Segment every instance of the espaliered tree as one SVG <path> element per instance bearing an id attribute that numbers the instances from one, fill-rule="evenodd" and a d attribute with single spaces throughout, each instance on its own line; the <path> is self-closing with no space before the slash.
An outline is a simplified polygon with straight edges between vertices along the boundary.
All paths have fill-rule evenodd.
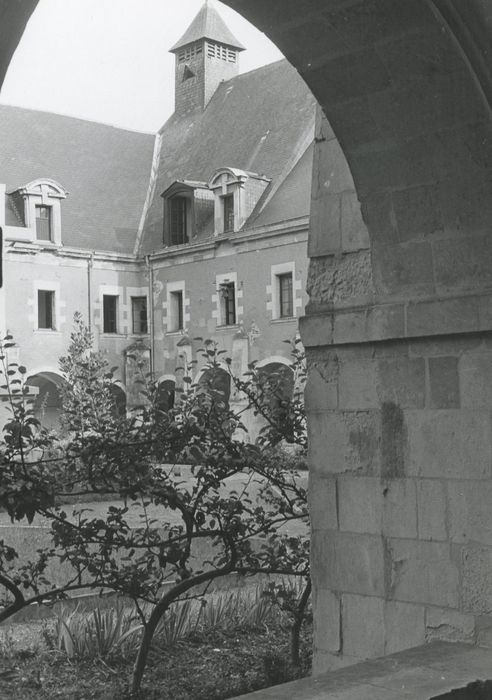
<path id="1" fill-rule="evenodd" d="M 115 592 L 133 600 L 143 628 L 133 676 L 132 691 L 139 691 L 155 629 L 173 603 L 204 592 L 216 579 L 229 575 L 278 574 L 309 577 L 306 492 L 289 458 L 271 452 L 270 446 L 278 442 L 273 411 L 282 410 L 284 428 L 289 407 L 275 402 L 266 407 L 260 385 L 253 389 L 254 375 L 237 386 L 267 421 L 260 444 L 252 445 L 239 438 L 245 427 L 224 396 L 213 384 L 197 387 L 186 385 L 173 410 L 160 411 L 155 387 L 141 374 L 142 405 L 122 417 L 115 408 L 113 394 L 114 372 L 103 354 L 93 350 L 91 333 L 77 314 L 68 353 L 59 363 L 67 381 L 63 392 L 62 439 L 43 428 L 35 418 L 24 367 L 7 360 L 14 339 L 7 337 L 0 352 L 5 391 L 12 415 L 6 425 L 0 459 L 0 505 L 14 522 L 42 516 L 49 525 L 49 544 L 38 551 L 34 561 L 22 561 L 8 542 L 0 541 L 0 584 L 5 592 L 0 622 L 31 603 L 53 603 L 78 590 Z M 59 503 L 96 494 L 118 498 L 101 516 L 82 506 L 71 509 Z M 206 376 L 213 377 L 225 364 L 221 352 L 210 343 L 204 348 Z M 176 474 L 174 464 L 192 465 L 186 481 Z M 63 575 L 63 583 L 50 580 L 54 565 Z M 302 428 L 297 416 L 292 422 L 294 434 Z M 287 526 L 305 523 L 291 535 Z"/>

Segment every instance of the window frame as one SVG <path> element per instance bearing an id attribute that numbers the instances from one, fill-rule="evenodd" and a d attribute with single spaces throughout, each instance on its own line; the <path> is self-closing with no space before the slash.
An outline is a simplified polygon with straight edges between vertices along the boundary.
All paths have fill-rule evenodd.
<path id="1" fill-rule="evenodd" d="M 131 309 L 131 321 L 132 335 L 140 336 L 148 334 L 148 305 L 147 296 L 141 295 L 130 296 L 131 302 L 130 301 Z M 136 308 L 137 302 L 143 302 L 145 314 L 145 319 L 140 318 L 137 325 Z M 142 314 L 142 308 L 138 313 Z"/>
<path id="2" fill-rule="evenodd" d="M 296 280 L 296 268 L 294 260 L 288 262 L 276 264 L 271 266 L 271 283 L 266 287 L 267 301 L 266 308 L 271 314 L 272 321 L 282 321 L 282 322 L 295 320 L 297 316 L 297 310 L 302 304 L 301 300 L 297 298 L 296 293 L 299 288 L 299 284 Z M 291 291 L 291 304 L 289 309 L 293 315 L 288 315 L 284 312 L 286 301 L 282 299 L 283 295 L 281 288 L 282 281 L 289 274 L 292 280 Z"/>
<path id="3" fill-rule="evenodd" d="M 56 331 L 56 296 L 55 298 L 56 291 L 52 289 L 37 288 L 37 330 L 46 331 Z M 46 318 L 45 325 L 41 325 L 41 314 L 43 309 L 47 317 Z M 46 296 L 45 299 L 45 303 L 41 303 L 41 295 L 49 295 L 49 304 L 46 303 Z"/>
<path id="4" fill-rule="evenodd" d="M 190 241 L 191 209 L 191 201 L 190 197 L 183 194 L 175 194 L 165 200 L 167 211 L 166 219 L 167 233 L 167 244 L 171 246 L 186 245 Z M 179 232 L 175 234 L 174 229 L 173 216 L 176 214 L 175 209 L 179 202 L 183 208 L 180 214 L 181 219 Z"/>
<path id="5" fill-rule="evenodd" d="M 222 210 L 223 232 L 226 233 L 230 233 L 235 231 L 235 199 L 233 191 L 228 193 L 220 197 L 221 201 Z"/>
<path id="6" fill-rule="evenodd" d="M 278 317 L 281 319 L 290 318 L 294 318 L 294 280 L 292 271 L 287 271 L 277 275 L 278 295 Z M 288 289 L 284 290 L 283 285 L 284 281 L 288 281 Z M 287 312 L 284 314 L 284 307 L 287 306 Z"/>
<path id="7" fill-rule="evenodd" d="M 185 315 L 184 310 L 184 289 L 180 288 L 181 289 L 171 289 L 169 292 L 169 303 L 170 307 L 169 312 L 170 325 L 168 327 L 168 332 L 178 332 L 184 330 L 184 319 Z"/>
<path id="8" fill-rule="evenodd" d="M 218 288 L 220 311 L 220 326 L 233 326 L 237 325 L 237 300 L 236 283 L 233 279 L 232 281 L 224 281 L 220 283 Z M 227 290 L 227 294 L 223 293 Z M 232 296 L 230 293 L 232 290 Z"/>
<path id="9" fill-rule="evenodd" d="M 53 242 L 53 234 L 54 236 L 53 227 L 53 206 L 42 203 L 35 203 L 34 207 L 36 240 L 39 241 L 49 242 Z M 47 237 L 40 236 L 40 232 L 41 227 L 38 223 L 38 221 L 47 221 Z M 48 213 L 48 216 L 45 218 L 38 216 L 38 211 L 43 210 Z"/>
<path id="10" fill-rule="evenodd" d="M 102 328 L 103 334 L 112 335 L 118 334 L 119 330 L 119 295 L 115 294 L 102 294 L 102 300 L 103 330 Z M 114 301 L 113 318 L 114 326 L 114 330 L 108 330 L 107 325 L 107 317 L 106 300 L 110 300 L 110 299 Z"/>

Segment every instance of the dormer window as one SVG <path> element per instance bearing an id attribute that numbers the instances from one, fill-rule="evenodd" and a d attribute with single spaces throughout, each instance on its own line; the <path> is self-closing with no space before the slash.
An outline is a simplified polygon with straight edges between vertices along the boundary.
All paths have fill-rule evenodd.
<path id="1" fill-rule="evenodd" d="M 209 183 L 209 188 L 214 194 L 215 205 L 214 230 L 216 235 L 237 231 L 241 229 L 253 211 L 270 180 L 265 177 L 256 174 L 233 168 L 222 168 L 215 173 Z"/>
<path id="2" fill-rule="evenodd" d="M 170 245 L 181 245 L 188 242 L 188 222 L 189 218 L 190 201 L 187 197 L 179 196 L 174 196 L 169 201 L 169 241 Z"/>
<path id="3" fill-rule="evenodd" d="M 51 206 L 41 205 L 35 204 L 35 216 L 36 240 L 53 241 L 52 232 L 52 210 Z"/>
<path id="4" fill-rule="evenodd" d="M 45 178 L 35 180 L 11 193 L 17 202 L 16 207 L 23 215 L 24 222 L 32 240 L 47 243 L 62 244 L 61 219 L 61 201 L 66 198 L 68 193 L 62 186 L 53 180 Z"/>
<path id="5" fill-rule="evenodd" d="M 164 219 L 163 242 L 165 246 L 175 246 L 184 245 L 192 242 L 193 238 L 200 234 L 204 226 L 209 222 L 210 227 L 213 216 L 213 195 L 209 190 L 207 184 L 199 181 L 183 181 L 174 182 L 162 195 L 164 202 Z"/>

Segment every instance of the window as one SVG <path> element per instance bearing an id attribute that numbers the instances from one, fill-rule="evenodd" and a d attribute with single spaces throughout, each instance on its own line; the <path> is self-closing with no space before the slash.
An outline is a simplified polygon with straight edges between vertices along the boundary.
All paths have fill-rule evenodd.
<path id="1" fill-rule="evenodd" d="M 112 295 L 103 295 L 103 333 L 114 334 L 118 333 L 117 326 L 118 296 Z"/>
<path id="2" fill-rule="evenodd" d="M 293 281 L 292 272 L 277 275 L 278 285 L 279 313 L 280 318 L 292 317 L 294 315 L 293 310 Z"/>
<path id="3" fill-rule="evenodd" d="M 222 197 L 223 206 L 223 210 L 224 232 L 234 231 L 234 194 L 229 194 Z"/>
<path id="4" fill-rule="evenodd" d="M 187 233 L 188 223 L 188 201 L 187 197 L 177 196 L 169 199 L 169 245 L 180 245 L 186 243 L 188 239 Z"/>
<path id="5" fill-rule="evenodd" d="M 183 300 L 183 290 L 170 291 L 169 304 L 170 302 L 170 322 L 168 328 L 170 332 L 182 330 L 184 327 Z"/>
<path id="6" fill-rule="evenodd" d="M 138 335 L 147 333 L 147 301 L 146 297 L 131 297 L 132 305 L 132 333 Z"/>
<path id="7" fill-rule="evenodd" d="M 220 316 L 221 324 L 226 326 L 235 325 L 236 323 L 236 303 L 235 282 L 225 282 L 220 284 L 219 290 L 220 304 Z"/>
<path id="8" fill-rule="evenodd" d="M 56 292 L 49 290 L 38 290 L 38 329 L 46 329 L 55 330 L 54 298 Z"/>
<path id="9" fill-rule="evenodd" d="M 36 234 L 36 238 L 40 240 L 52 241 L 52 210 L 50 206 L 40 205 L 35 205 L 35 216 Z"/>

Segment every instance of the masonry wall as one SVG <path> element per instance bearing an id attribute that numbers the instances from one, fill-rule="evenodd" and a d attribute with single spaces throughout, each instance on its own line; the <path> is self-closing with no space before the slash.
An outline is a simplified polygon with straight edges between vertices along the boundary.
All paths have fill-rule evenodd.
<path id="1" fill-rule="evenodd" d="M 315 157 L 308 314 L 301 322 L 301 335 L 307 350 L 310 375 L 306 392 L 310 445 L 312 536 L 312 561 L 315 613 L 315 673 L 407 648 L 435 639 L 479 641 L 490 635 L 492 604 L 492 391 L 492 279 L 487 261 L 489 244 L 483 232 L 491 223 L 482 184 L 472 196 L 468 187 L 451 193 L 446 182 L 440 185 L 439 205 L 433 198 L 434 186 L 427 183 L 424 165 L 409 168 L 409 187 L 386 180 L 385 167 L 381 165 L 380 180 L 359 209 L 349 169 L 334 183 L 328 176 L 333 150 L 339 148 L 326 121 L 321 118 Z M 463 165 L 485 178 L 486 166 L 484 160 Z M 465 128 L 469 143 L 476 140 L 485 127 Z"/>

